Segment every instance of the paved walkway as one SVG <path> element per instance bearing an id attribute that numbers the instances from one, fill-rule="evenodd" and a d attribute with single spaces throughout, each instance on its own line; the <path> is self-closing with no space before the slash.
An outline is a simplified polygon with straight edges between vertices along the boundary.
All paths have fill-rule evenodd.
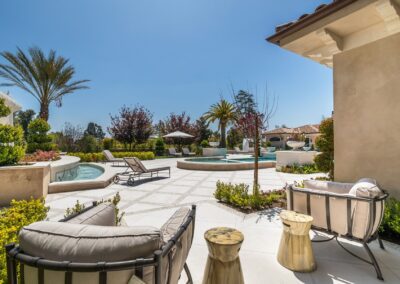
<path id="1" fill-rule="evenodd" d="M 282 229 L 278 216 L 279 210 L 274 209 L 259 213 L 249 214 L 243 214 L 218 203 L 213 197 L 217 180 L 228 182 L 252 184 L 253 171 L 219 172 L 210 172 L 181 170 L 176 168 L 176 159 L 145 161 L 144 164 L 149 167 L 172 166 L 171 177 L 139 182 L 130 187 L 123 183 L 119 184 L 113 184 L 104 189 L 54 194 L 49 195 L 46 200 L 50 208 L 49 216 L 53 221 L 62 218 L 66 208 L 73 206 L 78 199 L 83 203 L 89 204 L 93 201 L 111 197 L 119 192 L 121 196 L 120 209 L 125 212 L 125 220 L 128 225 L 149 225 L 159 227 L 171 216 L 176 209 L 182 206 L 188 206 L 194 203 L 198 205 L 196 224 L 195 237 L 188 261 L 195 283 L 201 283 L 207 255 L 207 249 L 203 236 L 204 232 L 208 229 L 217 226 L 228 226 L 236 228 L 244 233 L 245 239 L 240 254 L 246 283 L 316 283 L 383 283 L 376 279 L 375 272 L 372 266 L 366 264 L 344 252 L 335 242 L 313 244 L 318 267 L 314 273 L 294 273 L 282 267 L 276 260 L 276 256 Z M 385 283 L 400 283 L 400 247 L 385 242 L 387 249 L 383 251 L 379 249 L 375 241 L 371 247 L 381 264 L 382 271 L 385 278 Z M 262 190 L 280 189 L 287 183 L 312 177 L 316 175 L 295 175 L 279 173 L 272 169 L 262 169 L 260 173 L 260 184 Z M 364 254 L 360 245 L 345 241 L 354 251 Z M 113 171 L 120 171 L 124 168 L 108 167 Z"/>

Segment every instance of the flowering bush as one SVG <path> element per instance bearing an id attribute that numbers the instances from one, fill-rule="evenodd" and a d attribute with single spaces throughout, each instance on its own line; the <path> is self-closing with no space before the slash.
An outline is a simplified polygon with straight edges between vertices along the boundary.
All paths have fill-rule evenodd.
<path id="1" fill-rule="evenodd" d="M 26 163 L 31 162 L 51 161 L 59 160 L 60 158 L 59 152 L 55 151 L 45 151 L 39 150 L 35 152 L 36 153 L 26 155 L 21 161 Z"/>
<path id="2" fill-rule="evenodd" d="M 6 208 L 0 210 L 0 284 L 8 283 L 6 271 L 6 263 L 4 245 L 17 242 L 18 238 L 18 233 L 22 227 L 38 221 L 44 220 L 46 218 L 49 208 L 45 206 L 45 202 L 44 199 L 35 199 L 31 198 L 30 200 L 14 201 L 16 200 L 11 201 L 10 207 Z"/>

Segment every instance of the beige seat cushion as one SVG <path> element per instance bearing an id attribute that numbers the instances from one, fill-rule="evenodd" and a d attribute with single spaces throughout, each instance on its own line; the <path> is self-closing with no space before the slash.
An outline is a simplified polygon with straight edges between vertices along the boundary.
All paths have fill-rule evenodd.
<path id="1" fill-rule="evenodd" d="M 162 241 L 160 230 L 152 227 L 114 227 L 74 224 L 58 222 L 48 222 L 44 221 L 35 223 L 25 227 L 20 231 L 19 240 L 22 250 L 27 254 L 51 260 L 60 261 L 88 262 L 111 261 L 122 261 L 151 256 L 155 250 L 160 248 Z"/>
<path id="2" fill-rule="evenodd" d="M 115 208 L 113 204 L 107 203 L 102 203 L 74 217 L 67 221 L 67 223 L 80 224 L 94 225 L 103 226 L 115 226 L 115 219 L 116 221 L 115 212 Z"/>

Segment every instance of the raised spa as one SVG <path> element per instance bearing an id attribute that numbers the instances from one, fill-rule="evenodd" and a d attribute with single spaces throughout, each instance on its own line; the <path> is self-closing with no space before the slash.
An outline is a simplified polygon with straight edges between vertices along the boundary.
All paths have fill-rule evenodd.
<path id="1" fill-rule="evenodd" d="M 247 170 L 254 169 L 254 157 L 232 158 L 228 157 L 215 157 L 195 158 L 191 158 L 180 161 L 177 161 L 177 167 L 181 169 L 195 170 L 214 171 L 224 171 Z M 275 167 L 275 155 L 271 155 L 266 157 L 259 157 L 259 168 L 271 168 Z"/>
<path id="2" fill-rule="evenodd" d="M 55 181 L 63 181 L 84 180 L 90 180 L 95 179 L 104 173 L 104 168 L 101 167 L 96 165 L 90 164 L 85 164 L 83 163 L 78 165 L 73 168 L 69 169 L 59 172 L 56 173 L 55 177 Z"/>

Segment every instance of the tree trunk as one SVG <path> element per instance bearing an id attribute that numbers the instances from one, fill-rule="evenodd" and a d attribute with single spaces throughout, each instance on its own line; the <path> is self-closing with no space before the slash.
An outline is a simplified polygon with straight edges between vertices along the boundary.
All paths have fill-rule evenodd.
<path id="1" fill-rule="evenodd" d="M 220 147 L 222 148 L 226 148 L 226 125 L 225 123 L 221 123 L 221 132 Z"/>
<path id="2" fill-rule="evenodd" d="M 258 116 L 256 116 L 255 123 L 255 128 L 254 147 L 254 171 L 253 190 L 253 195 L 258 195 L 259 193 L 259 188 L 258 173 L 259 163 L 258 165 L 259 149 L 259 129 Z"/>
<path id="3" fill-rule="evenodd" d="M 40 110 L 39 115 L 40 118 L 46 121 L 48 121 L 49 117 L 49 104 L 44 102 L 42 102 L 40 106 Z"/>

